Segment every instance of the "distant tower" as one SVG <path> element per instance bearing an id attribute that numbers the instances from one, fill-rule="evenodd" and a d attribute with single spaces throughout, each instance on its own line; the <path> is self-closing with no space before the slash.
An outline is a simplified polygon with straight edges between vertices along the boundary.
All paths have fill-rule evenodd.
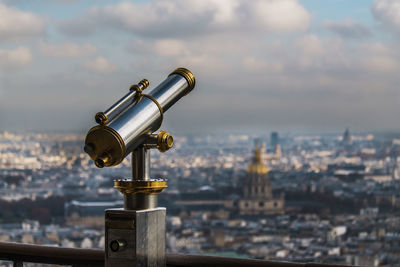
<path id="1" fill-rule="evenodd" d="M 275 150 L 276 147 L 279 143 L 280 145 L 279 138 L 279 134 L 276 132 L 272 132 L 270 137 L 271 141 L 271 145 L 274 150 Z"/>
<path id="2" fill-rule="evenodd" d="M 281 159 L 281 148 L 280 144 L 279 135 L 277 132 L 272 132 L 271 135 L 271 145 L 275 158 L 279 160 Z"/>
<path id="3" fill-rule="evenodd" d="M 264 161 L 263 149 L 256 145 L 252 162 L 248 165 L 243 191 L 243 198 L 239 202 L 239 210 L 240 214 L 254 214 L 252 215 L 264 214 L 283 213 L 284 201 L 282 198 L 276 199 L 273 196 L 269 176 L 268 174 L 269 170 Z"/>
<path id="4" fill-rule="evenodd" d="M 277 146 L 276 144 L 275 151 L 275 159 L 280 160 L 281 160 L 282 156 L 282 153 L 280 144 L 278 144 Z"/>
<path id="5" fill-rule="evenodd" d="M 247 175 L 245 180 L 244 193 L 244 198 L 271 198 L 272 196 L 271 187 L 269 178 L 268 174 L 269 170 L 267 166 L 263 161 L 263 154 L 261 149 L 257 145 L 254 151 L 253 162 L 248 166 L 247 171 Z"/>
<path id="6" fill-rule="evenodd" d="M 344 146 L 348 146 L 352 144 L 352 137 L 348 128 L 347 127 L 343 135 L 343 141 L 342 141 Z"/>

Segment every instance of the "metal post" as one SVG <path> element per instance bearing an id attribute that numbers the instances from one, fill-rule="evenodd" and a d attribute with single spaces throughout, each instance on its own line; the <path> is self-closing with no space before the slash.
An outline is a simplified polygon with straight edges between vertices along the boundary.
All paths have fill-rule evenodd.
<path id="1" fill-rule="evenodd" d="M 165 267 L 165 208 L 157 208 L 157 195 L 167 186 L 164 179 L 150 179 L 150 162 L 149 149 L 156 148 L 161 152 L 165 152 L 173 146 L 174 141 L 172 136 L 164 130 L 154 134 L 161 126 L 164 118 L 164 113 L 195 87 L 195 77 L 190 71 L 184 68 L 177 68 L 162 83 L 144 94 L 143 90 L 150 84 L 147 80 L 142 80 L 139 84 L 131 86 L 130 92 L 105 111 L 96 114 L 95 119 L 98 124 L 90 129 L 86 136 L 84 150 L 99 168 L 115 166 L 119 164 L 132 152 L 132 180 L 114 180 L 114 188 L 118 189 L 124 196 L 124 209 L 111 209 L 105 211 L 105 266 L 146 266 Z"/>
<path id="2" fill-rule="evenodd" d="M 162 180 L 154 180 L 150 179 L 150 150 L 145 146 L 141 146 L 132 152 L 132 181 L 115 181 L 116 187 L 124 194 L 124 209 L 108 209 L 105 213 L 105 267 L 117 266 L 126 267 L 130 266 L 153 267 L 166 267 L 165 252 L 165 239 L 166 209 L 157 207 L 157 195 L 165 186 L 160 189 L 157 185 L 167 183 Z"/>
<path id="3" fill-rule="evenodd" d="M 149 149 L 144 146 L 142 146 L 132 152 L 131 155 L 132 175 L 132 179 L 135 180 L 150 180 L 150 149 Z"/>

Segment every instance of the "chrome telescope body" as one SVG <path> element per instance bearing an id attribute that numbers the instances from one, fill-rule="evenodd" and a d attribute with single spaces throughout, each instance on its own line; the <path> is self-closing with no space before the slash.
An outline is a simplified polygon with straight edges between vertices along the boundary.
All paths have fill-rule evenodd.
<path id="1" fill-rule="evenodd" d="M 95 118 L 98 125 L 90 129 L 86 137 L 84 149 L 94 161 L 97 167 L 105 167 L 114 166 L 118 164 L 131 152 L 144 143 L 148 144 L 152 142 L 151 138 L 165 141 L 166 144 L 172 146 L 173 138 L 161 133 L 157 136 L 149 135 L 160 127 L 163 119 L 163 114 L 182 97 L 190 92 L 195 87 L 195 79 L 193 75 L 189 70 L 183 68 L 179 68 L 174 71 L 160 84 L 145 94 L 141 92 L 148 86 L 148 80 L 143 80 L 137 85 L 132 86 L 129 93 L 127 94 L 104 112 L 97 113 Z"/>
<path id="2" fill-rule="evenodd" d="M 149 86 L 149 82 L 145 79 L 144 79 L 137 84 L 139 85 L 134 85 L 130 87 L 129 93 L 128 93 L 104 112 L 100 112 L 96 114 L 95 118 L 96 122 L 102 125 L 106 125 L 108 123 L 113 120 L 132 103 L 137 95 L 138 89 L 140 93 L 142 91 Z"/>

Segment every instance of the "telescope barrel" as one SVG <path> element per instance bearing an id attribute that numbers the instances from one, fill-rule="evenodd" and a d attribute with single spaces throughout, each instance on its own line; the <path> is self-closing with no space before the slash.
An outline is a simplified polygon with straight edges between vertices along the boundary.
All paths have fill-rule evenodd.
<path id="1" fill-rule="evenodd" d="M 195 87 L 195 79 L 193 75 L 189 70 L 183 68 L 179 68 L 174 71 L 159 85 L 140 98 L 136 103 L 126 106 L 124 98 L 132 99 L 128 94 L 118 102 L 114 106 L 121 102 L 121 108 L 117 109 L 119 113 L 106 125 L 102 124 L 94 127 L 90 129 L 86 137 L 85 144 L 85 150 L 95 162 L 97 167 L 114 166 L 120 163 L 127 155 L 144 142 L 148 135 L 158 129 L 162 122 L 163 114 L 166 111 L 182 97 L 190 92 Z"/>
<path id="2" fill-rule="evenodd" d="M 96 122 L 102 125 L 105 125 L 109 123 L 114 119 L 130 105 L 132 104 L 135 99 L 135 98 L 137 91 L 132 89 L 138 88 L 141 91 L 148 87 L 149 83 L 146 79 L 141 80 L 138 85 L 136 85 L 132 86 L 129 92 L 104 112 L 100 112 L 96 114 L 95 118 Z"/>

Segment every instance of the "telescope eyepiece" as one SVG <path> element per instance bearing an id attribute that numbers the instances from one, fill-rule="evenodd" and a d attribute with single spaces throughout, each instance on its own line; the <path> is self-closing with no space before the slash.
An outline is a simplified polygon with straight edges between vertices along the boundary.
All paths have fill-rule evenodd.
<path id="1" fill-rule="evenodd" d="M 106 160 L 104 158 L 100 157 L 96 159 L 95 160 L 95 164 L 98 168 L 102 168 L 105 167 L 106 163 Z"/>
<path id="2" fill-rule="evenodd" d="M 103 159 L 101 158 L 97 158 L 95 161 L 95 165 L 99 168 L 101 168 L 105 167 L 105 163 Z"/>
<path id="3" fill-rule="evenodd" d="M 107 115 L 102 112 L 98 112 L 98 114 L 97 112 L 95 116 L 95 120 L 98 124 L 102 125 L 107 124 L 108 120 L 108 119 Z"/>

